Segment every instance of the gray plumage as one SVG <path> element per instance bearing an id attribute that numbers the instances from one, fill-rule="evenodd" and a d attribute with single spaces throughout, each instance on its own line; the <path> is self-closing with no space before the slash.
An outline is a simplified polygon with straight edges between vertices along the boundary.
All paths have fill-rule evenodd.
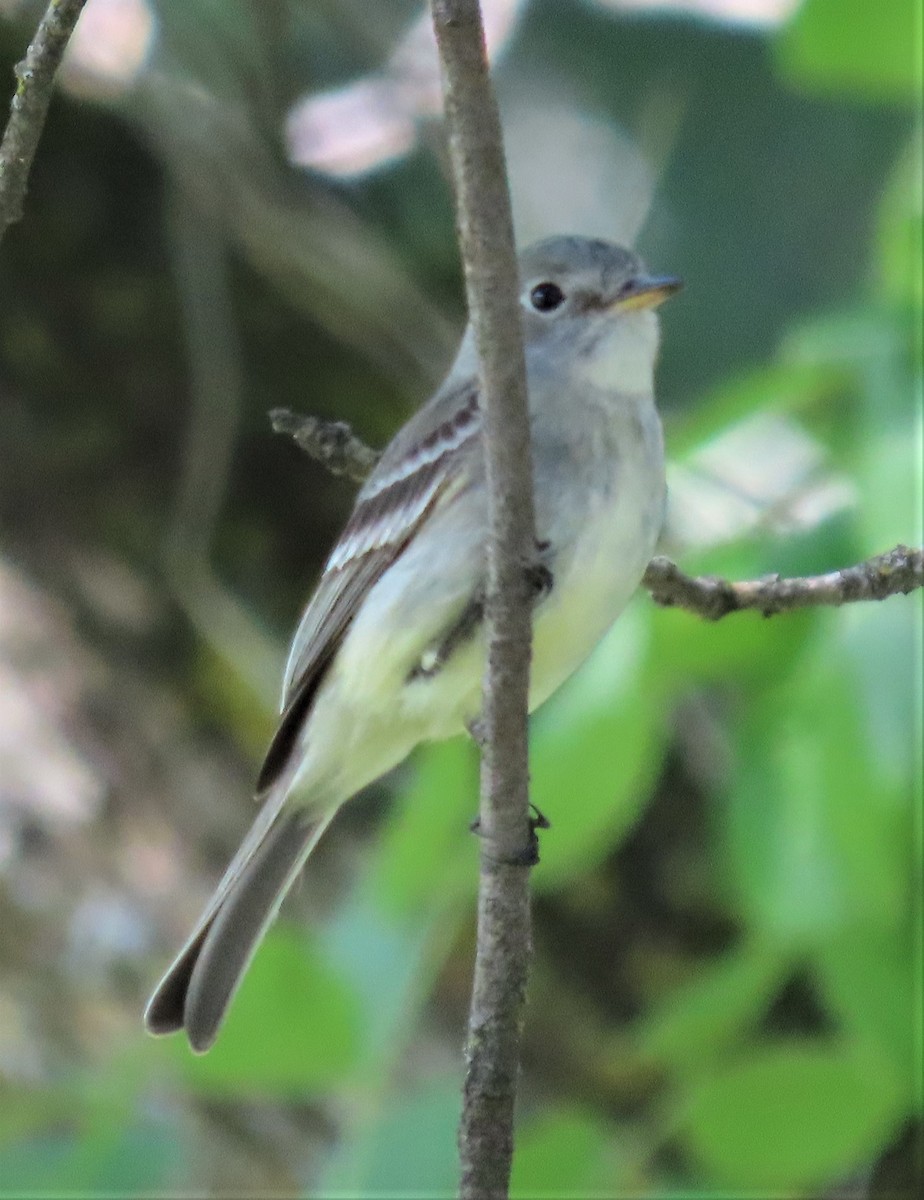
<path id="1" fill-rule="evenodd" d="M 486 504 L 475 347 L 469 330 L 444 385 L 395 437 L 358 495 L 352 516 L 332 553 L 293 640 L 284 679 L 282 715 L 257 783 L 262 809 L 195 929 L 152 997 L 144 1020 L 153 1034 L 184 1030 L 194 1051 L 210 1046 L 251 957 L 310 851 L 343 801 L 402 760 L 418 742 L 456 734 L 478 715 L 485 646 L 479 608 L 485 585 Z M 653 309 L 680 286 L 676 279 L 652 279 L 631 252 L 601 240 L 554 237 L 523 252 L 520 265 L 538 535 L 552 586 L 537 594 L 530 708 L 542 702 L 580 664 L 626 604 L 652 553 L 662 520 L 664 497 L 663 448 L 652 388 L 659 329 Z"/>

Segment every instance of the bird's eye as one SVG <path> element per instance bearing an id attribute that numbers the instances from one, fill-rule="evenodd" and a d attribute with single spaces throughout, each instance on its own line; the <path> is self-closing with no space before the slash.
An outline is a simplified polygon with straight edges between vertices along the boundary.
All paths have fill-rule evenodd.
<path id="1" fill-rule="evenodd" d="M 564 292 L 553 282 L 544 282 L 533 287 L 530 293 L 530 300 L 533 306 L 537 311 L 544 312 L 552 311 L 561 306 L 565 299 Z"/>

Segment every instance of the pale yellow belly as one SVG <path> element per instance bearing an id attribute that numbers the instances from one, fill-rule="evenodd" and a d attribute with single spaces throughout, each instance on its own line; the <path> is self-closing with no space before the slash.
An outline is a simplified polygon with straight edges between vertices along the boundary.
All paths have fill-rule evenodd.
<path id="1" fill-rule="evenodd" d="M 386 637 L 374 622 L 367 640 L 348 647 L 321 690 L 310 724 L 305 767 L 306 776 L 328 780 L 335 792 L 348 794 L 393 767 L 420 741 L 444 739 L 462 732 L 480 713 L 486 637 L 482 626 L 435 675 L 407 682 L 409 645 L 419 645 L 412 623 L 390 628 Z M 601 494 L 598 507 L 585 512 L 581 533 L 567 551 L 553 562 L 553 589 L 538 605 L 535 616 L 529 709 L 537 708 L 585 660 L 627 604 L 654 549 L 661 519 L 662 493 L 642 471 L 637 480 L 631 479 L 615 506 Z"/>
<path id="2" fill-rule="evenodd" d="M 534 620 L 530 696 L 530 711 L 543 703 L 588 656 L 631 599 L 654 547 L 659 525 L 659 500 L 654 496 L 650 514 L 635 512 L 631 524 L 614 519 L 612 509 L 588 521 L 586 531 L 565 562 L 557 564 L 552 592 L 538 605 Z M 431 679 L 406 687 L 397 704 L 407 724 L 420 730 L 420 740 L 440 739 L 460 732 L 480 712 L 486 638 L 482 629 L 468 644 L 460 648 L 441 671 Z"/>

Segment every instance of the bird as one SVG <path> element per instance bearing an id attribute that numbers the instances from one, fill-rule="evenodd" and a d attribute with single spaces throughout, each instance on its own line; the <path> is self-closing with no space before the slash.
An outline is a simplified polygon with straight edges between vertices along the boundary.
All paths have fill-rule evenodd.
<path id="1" fill-rule="evenodd" d="M 402 761 L 420 743 L 455 736 L 478 721 L 486 648 L 484 613 L 488 521 L 476 340 L 470 324 L 444 383 L 392 439 L 363 486 L 295 632 L 284 673 L 281 715 L 257 781 L 258 815 L 183 947 L 157 986 L 145 1011 L 145 1027 L 155 1035 L 184 1031 L 191 1049 L 199 1054 L 211 1047 L 253 954 L 310 853 L 342 804 Z M 558 235 L 529 246 L 518 258 L 520 310 L 525 354 L 539 571 L 533 599 L 533 639 L 529 707 L 533 711 L 581 664 L 624 609 L 650 560 L 663 524 L 666 494 L 662 429 L 655 405 L 654 378 L 660 335 L 657 307 L 682 286 L 677 277 L 650 275 L 636 253 L 605 239 Z"/>

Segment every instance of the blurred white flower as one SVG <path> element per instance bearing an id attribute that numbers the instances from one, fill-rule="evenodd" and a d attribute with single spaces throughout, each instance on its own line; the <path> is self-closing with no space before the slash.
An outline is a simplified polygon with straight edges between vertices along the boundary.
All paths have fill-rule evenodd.
<path id="1" fill-rule="evenodd" d="M 522 245 L 563 230 L 587 236 L 602 235 L 628 245 L 634 244 L 647 216 L 656 185 L 656 173 L 643 156 L 636 142 L 611 120 L 598 119 L 565 102 L 550 103 L 547 96 L 526 92 L 507 99 L 505 106 L 505 137 L 512 205 L 518 241 Z"/>
<path id="2" fill-rule="evenodd" d="M 88 0 L 70 40 L 60 74 L 62 84 L 73 93 L 91 96 L 112 96 L 130 88 L 148 61 L 155 41 L 155 18 L 148 0 Z"/>
<path id="3" fill-rule="evenodd" d="M 668 465 L 669 508 L 666 534 L 671 544 L 700 547 L 723 543 L 758 528 L 784 533 L 810 528 L 856 502 L 856 490 L 851 481 L 827 468 L 823 447 L 790 417 L 764 413 L 749 417 L 715 437 L 682 462 Z"/>
<path id="4" fill-rule="evenodd" d="M 322 93 L 302 100 L 292 109 L 287 121 L 286 133 L 289 156 L 293 163 L 343 177 L 360 174 L 399 157 L 412 149 L 416 139 L 415 115 L 395 80 L 381 76 L 360 80 L 341 89 Z"/>
<path id="5" fill-rule="evenodd" d="M 293 106 L 286 121 L 286 142 L 291 162 L 339 177 L 350 177 L 384 165 L 410 150 L 416 141 L 418 120 L 440 113 L 442 104 L 439 63 L 429 8 L 408 28 L 380 72 L 333 90 L 304 97 Z M 481 0 L 489 56 L 495 59 L 508 41 L 523 0 Z"/>

